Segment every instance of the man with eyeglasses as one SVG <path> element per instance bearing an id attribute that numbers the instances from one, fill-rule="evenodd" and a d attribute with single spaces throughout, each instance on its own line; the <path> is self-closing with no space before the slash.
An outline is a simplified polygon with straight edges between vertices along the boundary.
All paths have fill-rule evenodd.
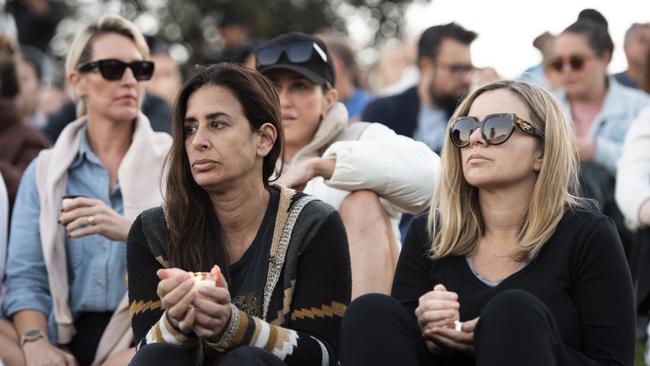
<path id="1" fill-rule="evenodd" d="M 460 100 L 466 96 L 470 89 L 473 68 L 470 51 L 470 45 L 477 36 L 475 32 L 470 31 L 455 23 L 429 27 L 422 34 L 418 44 L 418 66 L 421 76 L 420 84 L 400 94 L 377 99 L 367 106 L 362 116 L 362 120 L 383 123 L 398 133 L 425 142 L 434 152 L 440 152 L 446 133 L 447 122 Z"/>

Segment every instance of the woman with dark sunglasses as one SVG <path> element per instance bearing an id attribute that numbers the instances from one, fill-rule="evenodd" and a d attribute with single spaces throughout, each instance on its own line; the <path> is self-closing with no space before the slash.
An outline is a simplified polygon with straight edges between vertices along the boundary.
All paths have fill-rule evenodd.
<path id="1" fill-rule="evenodd" d="M 622 85 L 608 75 L 607 68 L 611 60 L 613 49 L 613 44 L 607 28 L 607 23 L 599 13 L 593 10 L 584 10 L 578 20 L 556 37 L 554 44 L 554 55 L 549 64 L 550 69 L 561 77 L 562 89 L 557 95 L 572 123 L 574 134 L 574 138 L 581 164 L 581 181 L 582 191 L 585 196 L 597 200 L 603 212 L 615 218 L 619 227 L 623 230 L 623 224 L 614 200 L 614 190 L 616 170 L 616 163 L 622 153 L 622 144 L 631 122 L 645 106 L 650 106 L 650 98 L 645 93 Z M 625 231 L 620 231 L 625 246 L 628 247 Z"/>
<path id="2" fill-rule="evenodd" d="M 634 315 L 631 278 L 616 230 L 610 219 L 598 213 L 584 200 L 574 195 L 577 184 L 577 160 L 573 144 L 571 127 L 555 99 L 543 89 L 525 82 L 500 81 L 475 90 L 459 106 L 450 122 L 450 139 L 443 146 L 441 172 L 428 214 L 415 217 L 399 259 L 391 297 L 373 294 L 362 297 L 351 303 L 343 320 L 340 356 L 343 365 L 589 365 L 593 364 L 632 365 L 634 354 Z"/>
<path id="3" fill-rule="evenodd" d="M 142 34 L 133 24 L 119 16 L 105 16 L 84 29 L 72 43 L 66 62 L 67 81 L 76 95 L 79 118 L 66 127 L 52 149 L 42 152 L 27 170 L 21 182 L 13 215 L 6 281 L 7 294 L 2 304 L 3 315 L 13 321 L 27 365 L 58 364 L 99 364 L 107 360 L 126 363 L 133 353 L 126 289 L 126 239 L 132 222 L 142 210 L 159 205 L 162 199 L 159 187 L 163 161 L 171 143 L 170 135 L 152 131 L 149 120 L 139 111 L 145 88 L 142 81 L 149 80 L 153 71 L 153 64 L 147 61 L 149 50 Z"/>
<path id="4" fill-rule="evenodd" d="M 348 234 L 353 277 L 352 298 L 371 292 L 389 293 L 400 245 L 398 224 L 403 212 L 418 213 L 426 208 L 437 173 L 439 158 L 425 144 L 397 134 L 380 123 L 349 122 L 347 108 L 338 101 L 333 60 L 324 42 L 317 37 L 297 32 L 291 32 L 277 37 L 260 46 L 256 52 L 257 69 L 274 83 L 280 98 L 281 113 L 285 136 L 284 170 L 278 183 L 313 195 L 337 208 L 340 212 Z"/>

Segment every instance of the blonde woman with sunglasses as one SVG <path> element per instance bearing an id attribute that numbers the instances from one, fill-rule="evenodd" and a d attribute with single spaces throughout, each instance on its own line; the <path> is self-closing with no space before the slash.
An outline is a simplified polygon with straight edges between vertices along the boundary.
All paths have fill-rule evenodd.
<path id="1" fill-rule="evenodd" d="M 26 171 L 19 188 L 12 219 L 10 246 L 6 269 L 6 296 L 2 304 L 3 315 L 12 321 L 26 365 L 97 365 L 109 359 L 119 360 L 125 365 L 133 352 L 126 293 L 126 239 L 132 222 L 142 210 L 159 205 L 163 198 L 159 185 L 162 163 L 172 141 L 168 134 L 154 133 L 149 121 L 140 111 L 145 81 L 151 77 L 154 66 L 149 60 L 149 50 L 142 34 L 132 23 L 118 16 L 105 16 L 81 31 L 72 43 L 66 62 L 67 80 L 78 99 L 78 119 L 67 126 L 52 149 L 42 152 Z"/>
<path id="2" fill-rule="evenodd" d="M 350 305 L 343 321 L 340 357 L 343 365 L 577 365 L 604 364 L 631 365 L 634 357 L 634 317 L 631 279 L 616 230 L 610 219 L 598 213 L 574 194 L 577 184 L 577 159 L 572 141 L 571 130 L 557 102 L 544 90 L 526 82 L 500 81 L 472 92 L 456 111 L 449 124 L 449 139 L 443 147 L 440 176 L 429 213 L 416 217 L 406 238 L 398 263 L 391 297 L 374 294 L 361 297 Z"/>

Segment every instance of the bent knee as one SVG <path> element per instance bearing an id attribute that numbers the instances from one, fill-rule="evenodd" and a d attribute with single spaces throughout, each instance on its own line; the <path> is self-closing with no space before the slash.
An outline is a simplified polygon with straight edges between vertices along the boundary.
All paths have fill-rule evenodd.
<path id="1" fill-rule="evenodd" d="M 375 293 L 363 295 L 357 298 L 350 303 L 347 308 L 342 323 L 347 327 L 356 327 L 385 322 L 389 314 L 403 311 L 402 305 L 398 301 L 391 297 L 386 295 Z"/>
<path id="2" fill-rule="evenodd" d="M 176 345 L 156 343 L 152 343 L 146 345 L 137 351 L 128 366 L 155 366 L 163 364 L 184 365 L 192 365 L 196 364 L 196 361 L 192 355 L 186 350 Z"/>
<path id="3" fill-rule="evenodd" d="M 513 289 L 504 291 L 493 298 L 486 304 L 481 313 L 481 320 L 504 324 L 506 322 L 515 322 L 517 323 L 529 321 L 535 321 L 543 318 L 543 314 L 549 312 L 547 307 L 535 296 L 528 292 L 517 289 Z"/>
<path id="4" fill-rule="evenodd" d="M 220 365 L 228 366 L 243 365 L 285 365 L 277 356 L 272 353 L 261 348 L 250 346 L 242 346 L 244 347 L 239 347 L 232 350 L 228 351 L 219 364 Z"/>
<path id="5" fill-rule="evenodd" d="M 384 215 L 385 212 L 377 194 L 375 192 L 368 190 L 358 190 L 360 191 L 355 191 L 346 196 L 346 197 L 341 204 L 339 211 L 344 222 L 349 219 L 357 220 L 370 217 L 376 218 L 376 217 Z"/>

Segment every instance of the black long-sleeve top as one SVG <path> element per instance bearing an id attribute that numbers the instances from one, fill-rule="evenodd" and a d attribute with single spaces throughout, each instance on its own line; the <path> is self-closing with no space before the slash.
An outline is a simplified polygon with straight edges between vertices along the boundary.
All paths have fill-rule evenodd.
<path id="1" fill-rule="evenodd" d="M 415 218 L 404 243 L 398 263 L 392 291 L 392 295 L 402 303 L 413 317 L 420 296 L 433 289 L 436 284 L 443 284 L 448 290 L 458 293 L 460 306 L 460 321 L 466 321 L 478 317 L 482 309 L 489 300 L 501 292 L 510 289 L 522 289 L 538 297 L 551 311 L 564 341 L 576 365 L 633 365 L 635 341 L 633 296 L 630 274 L 617 232 L 611 220 L 605 216 L 583 209 L 567 210 L 550 239 L 545 244 L 537 257 L 520 270 L 500 282 L 497 286 L 491 287 L 476 277 L 463 256 L 450 256 L 432 261 L 428 254 L 432 242 L 426 228 L 427 215 L 421 215 Z M 468 361 L 464 356 L 456 354 L 451 356 L 462 360 Z"/>

